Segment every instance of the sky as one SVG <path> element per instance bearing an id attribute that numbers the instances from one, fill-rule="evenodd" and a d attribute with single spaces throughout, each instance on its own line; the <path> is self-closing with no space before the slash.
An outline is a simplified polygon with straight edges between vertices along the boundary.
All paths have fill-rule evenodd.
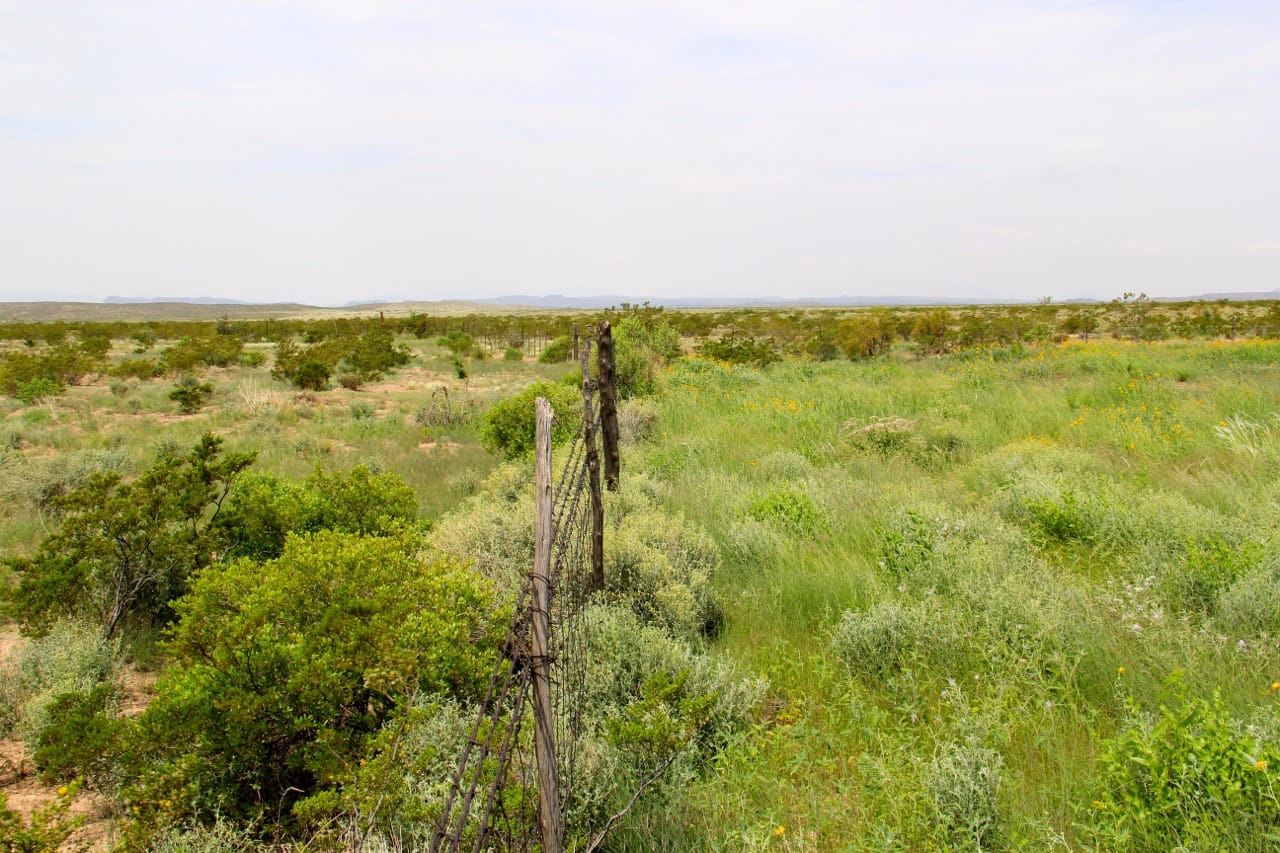
<path id="1" fill-rule="evenodd" d="M 1280 3 L 1224 0 L 894 0 L 887 2 L 712 0 L 494 0 L 0 0 L 0 298 L 209 297 L 331 305 L 379 299 L 449 299 L 506 295 L 621 295 L 632 299 L 874 296 L 1036 299 L 1272 291 L 1280 287 Z"/>

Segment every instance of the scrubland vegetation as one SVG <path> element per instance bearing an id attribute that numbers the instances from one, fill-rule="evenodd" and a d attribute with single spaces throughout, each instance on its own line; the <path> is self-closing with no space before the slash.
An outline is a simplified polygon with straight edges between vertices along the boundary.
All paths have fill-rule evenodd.
<path id="1" fill-rule="evenodd" d="M 1280 837 L 1280 541 L 1280 320 L 1274 304 L 1164 306 L 1128 296 L 1104 306 L 673 314 L 644 306 L 613 313 L 622 386 L 623 484 L 607 503 L 606 588 L 584 613 L 586 689 L 566 810 L 571 844 L 581 846 L 657 771 L 661 776 L 604 842 L 609 850 L 1272 850 Z M 9 326 L 0 371 L 0 487 L 9 510 L 0 530 L 12 644 L 0 685 L 0 728 L 8 736 L 1 790 L 41 785 L 38 810 L 0 808 L 0 839 L 14 850 L 46 850 L 84 837 L 73 807 L 93 793 L 98 843 L 153 850 L 421 849 L 430 839 L 451 772 L 531 558 L 533 526 L 528 399 L 551 396 L 570 432 L 576 422 L 571 329 L 596 317 L 417 317 L 386 321 Z"/>

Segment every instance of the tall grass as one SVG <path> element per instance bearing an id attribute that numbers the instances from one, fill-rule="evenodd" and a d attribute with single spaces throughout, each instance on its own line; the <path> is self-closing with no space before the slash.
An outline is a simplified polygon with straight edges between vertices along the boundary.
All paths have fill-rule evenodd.
<path id="1" fill-rule="evenodd" d="M 1278 537 L 1277 488 L 1259 460 L 1272 458 L 1280 349 L 1268 343 L 1132 345 L 1110 341 L 1026 350 L 1011 359 L 999 352 L 863 363 L 784 363 L 760 370 L 687 360 L 665 374 L 653 442 L 627 462 L 670 484 L 665 501 L 715 535 L 726 558 L 716 581 L 727 619 L 714 651 L 769 677 L 773 694 L 757 727 L 727 748 L 714 775 L 694 782 L 679 802 L 650 802 L 620 838 L 618 849 L 1060 849 L 1096 839 L 1090 810 L 1104 785 L 1097 766 L 1100 747 L 1127 725 L 1131 706 L 1154 712 L 1186 691 L 1203 698 L 1216 691 L 1240 724 L 1272 706 L 1271 682 L 1280 677 L 1280 652 L 1249 603 L 1271 577 L 1228 554 L 1274 552 Z M 905 570 L 884 558 L 905 507 L 917 512 L 933 549 Z M 821 516 L 821 524 L 784 524 L 757 510 L 762 494 L 803 494 Z M 890 419 L 899 426 L 878 436 L 862 428 Z"/>

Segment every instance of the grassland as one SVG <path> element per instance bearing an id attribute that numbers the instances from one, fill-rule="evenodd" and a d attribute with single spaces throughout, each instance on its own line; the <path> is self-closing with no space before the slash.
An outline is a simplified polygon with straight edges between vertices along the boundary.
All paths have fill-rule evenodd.
<path id="1" fill-rule="evenodd" d="M 900 354 L 879 362 L 784 363 L 761 371 L 700 361 L 683 361 L 669 371 L 659 405 L 659 438 L 628 462 L 666 485 L 668 506 L 713 532 L 727 560 L 716 582 L 728 617 L 713 652 L 771 679 L 769 709 L 756 728 L 722 754 L 714 771 L 669 804 L 653 804 L 629 830 L 627 849 L 1061 849 L 1142 847 L 1100 811 L 1140 807 L 1107 799 L 1098 756 L 1119 731 L 1151 724 L 1145 715 L 1219 696 L 1242 732 L 1252 724 L 1274 739 L 1280 662 L 1277 646 L 1277 456 L 1280 452 L 1280 346 L 1273 342 L 1137 345 L 1106 340 L 1022 350 L 978 350 L 930 360 Z M 1230 849 L 1268 849 L 1256 827 L 1192 826 L 1197 781 L 1187 773 L 1161 843 L 1196 840 Z M 1255 754 L 1246 771 L 1263 776 L 1273 771 Z M 992 800 L 982 797 L 987 770 L 996 778 Z"/>
<path id="2" fill-rule="evenodd" d="M 615 850 L 1044 850 L 1273 849 L 1279 805 L 1271 782 L 1280 767 L 1280 540 L 1280 344 L 1273 340 L 1136 342 L 1113 339 L 970 348 L 938 356 L 901 342 L 873 360 L 788 359 L 759 369 L 687 356 L 665 366 L 654 397 L 632 404 L 653 426 L 635 433 L 624 450 L 624 478 L 658 502 L 663 512 L 709 534 L 721 555 L 712 586 L 724 616 L 721 629 L 695 649 L 734 672 L 768 680 L 746 726 L 737 728 L 710 760 L 644 798 L 609 841 Z M 271 344 L 255 343 L 266 364 L 209 369 L 215 396 L 198 414 L 179 415 L 167 381 L 89 381 L 29 407 L 7 399 L 0 408 L 0 487 L 10 510 L 0 528 L 4 556 L 27 554 L 53 525 L 42 501 L 93 469 L 139 471 L 160 442 L 186 447 L 208 430 L 258 455 L 258 467 L 290 477 L 361 464 L 398 474 L 415 489 L 422 519 L 446 519 L 486 501 L 481 482 L 497 461 L 477 444 L 479 413 L 534 379 L 559 377 L 569 366 L 468 358 L 462 380 L 451 352 L 432 341 L 400 336 L 413 355 L 410 365 L 357 391 L 298 392 L 269 377 Z M 124 358 L 130 346 L 117 340 L 110 357 Z"/>

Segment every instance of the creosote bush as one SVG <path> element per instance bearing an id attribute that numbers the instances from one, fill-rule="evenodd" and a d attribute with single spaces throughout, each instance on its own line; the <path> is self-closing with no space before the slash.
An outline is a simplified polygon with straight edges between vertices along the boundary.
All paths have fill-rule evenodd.
<path id="1" fill-rule="evenodd" d="M 552 440 L 556 445 L 568 440 L 578 432 L 582 416 L 582 403 L 580 393 L 576 387 L 564 383 L 536 382 L 517 394 L 495 404 L 483 417 L 479 438 L 482 445 L 488 450 L 512 458 L 528 455 L 534 451 L 536 426 L 535 401 L 537 397 L 545 397 L 553 409 Z"/>
<path id="2" fill-rule="evenodd" d="M 288 539 L 281 557 L 260 564 L 246 559 L 204 570 L 175 609 L 178 617 L 168 649 L 174 662 L 157 687 L 156 698 L 140 718 L 126 756 L 124 802 L 138 810 L 140 827 L 157 829 L 182 819 L 212 820 L 216 815 L 262 822 L 285 834 L 300 831 L 290 810 L 304 799 L 320 797 L 310 813 L 326 810 L 329 795 L 359 767 L 368 746 L 402 703 L 418 692 L 439 693 L 471 701 L 481 688 L 507 619 L 494 610 L 490 587 L 478 574 L 450 560 L 423 554 L 416 535 L 374 536 L 322 531 Z"/>

